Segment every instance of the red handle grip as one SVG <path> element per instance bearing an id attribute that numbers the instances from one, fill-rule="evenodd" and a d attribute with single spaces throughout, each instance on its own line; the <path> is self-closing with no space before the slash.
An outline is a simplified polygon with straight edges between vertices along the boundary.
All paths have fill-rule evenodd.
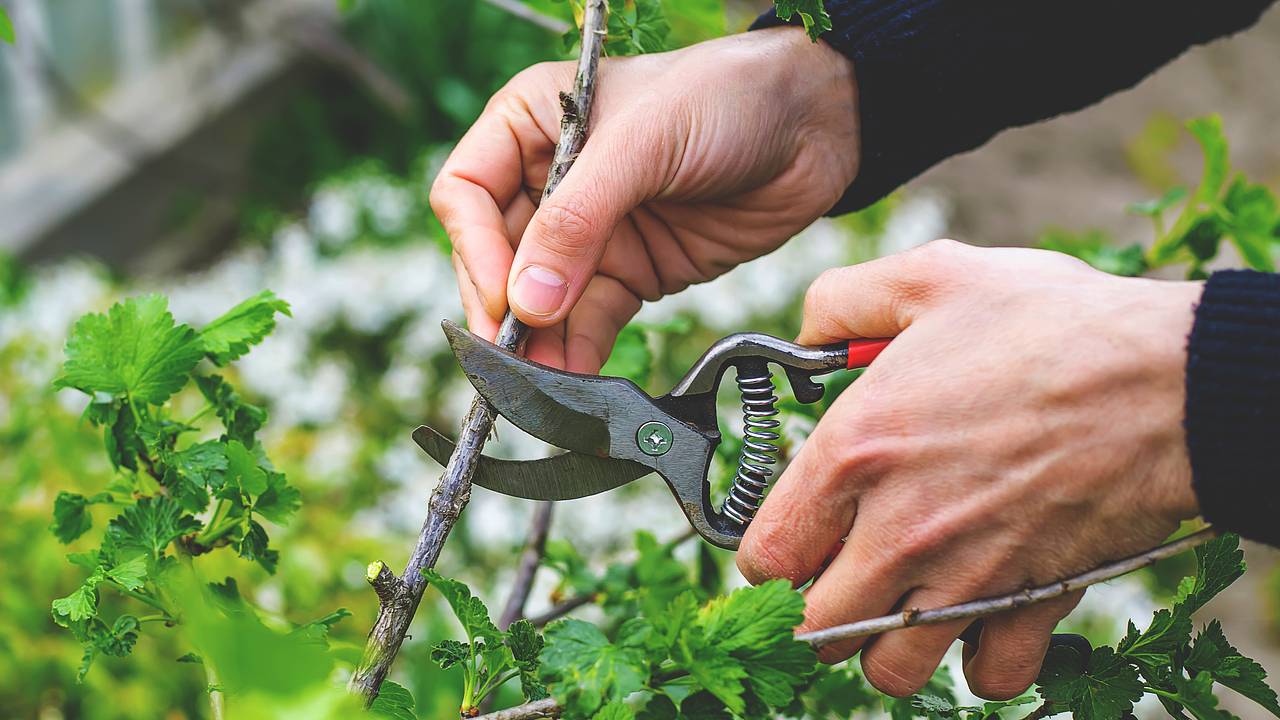
<path id="1" fill-rule="evenodd" d="M 847 352 L 847 369 L 866 368 L 890 343 L 892 339 L 882 338 L 874 338 L 870 339 L 849 340 Z"/>

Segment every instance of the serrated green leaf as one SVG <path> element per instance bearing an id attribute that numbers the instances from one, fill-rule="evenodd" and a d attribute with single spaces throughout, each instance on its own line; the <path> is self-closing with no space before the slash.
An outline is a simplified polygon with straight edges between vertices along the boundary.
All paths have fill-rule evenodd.
<path id="1" fill-rule="evenodd" d="M 280 525 L 287 524 L 292 517 L 301 507 L 301 495 L 298 489 L 288 484 L 283 473 L 272 471 L 266 471 L 267 489 L 258 497 L 253 506 L 253 511 L 273 522 Z"/>
<path id="2" fill-rule="evenodd" d="M 269 538 L 265 530 L 257 521 L 251 520 L 248 529 L 240 540 L 236 544 L 236 548 L 240 557 L 256 562 L 270 574 L 274 574 L 277 568 L 279 557 L 279 553 L 275 550 L 269 548 Z"/>
<path id="3" fill-rule="evenodd" d="M 82 495 L 63 491 L 59 493 L 54 502 L 53 520 L 49 528 L 59 541 L 65 544 L 72 542 L 89 530 L 92 526 L 92 519 L 87 509 L 90 504 L 88 498 Z"/>
<path id="4" fill-rule="evenodd" d="M 343 607 L 321 617 L 296 627 L 294 632 L 323 645 L 327 646 L 328 637 L 333 627 L 346 618 L 351 617 L 352 613 Z"/>
<path id="5" fill-rule="evenodd" d="M 128 397 L 138 402 L 160 405 L 185 384 L 191 371 L 202 356 L 201 345 L 194 331 L 186 325 L 176 324 L 167 307 L 167 299 L 159 295 L 148 295 L 129 299 L 111 307 L 106 314 L 87 314 L 75 323 L 65 349 L 66 360 L 61 374 L 54 384 L 60 387 L 72 387 L 88 394 L 103 393 Z"/>
<path id="6" fill-rule="evenodd" d="M 1156 668 L 1170 666 L 1174 652 L 1190 643 L 1192 628 L 1189 616 L 1184 613 L 1161 609 L 1154 614 L 1152 621 L 1146 630 L 1140 634 L 1130 621 L 1128 634 L 1117 646 L 1117 653 L 1147 668 Z"/>
<path id="7" fill-rule="evenodd" d="M 1200 672 L 1189 680 L 1180 674 L 1173 674 L 1172 681 L 1176 690 L 1176 701 L 1194 716 L 1198 720 L 1234 720 L 1234 716 L 1227 712 L 1217 708 L 1217 699 L 1212 692 L 1213 678 L 1208 672 Z"/>
<path id="8" fill-rule="evenodd" d="M 228 463 L 225 444 L 217 441 L 205 441 L 166 456 L 166 464 L 171 473 L 166 473 L 166 483 L 173 491 L 173 496 L 185 510 L 193 513 L 202 512 L 207 506 L 209 501 L 208 488 L 221 486 Z"/>
<path id="9" fill-rule="evenodd" d="M 648 680 L 649 668 L 642 648 L 613 644 L 596 626 L 574 619 L 558 621 L 547 627 L 544 634 L 546 645 L 541 654 L 542 676 L 547 681 L 556 697 L 561 699 L 574 712 L 588 716 L 609 700 L 620 700 L 643 687 Z"/>
<path id="10" fill-rule="evenodd" d="M 225 455 L 227 463 L 226 476 L 226 483 L 234 487 L 238 487 L 242 493 L 251 497 L 255 497 L 265 492 L 268 486 L 267 473 L 259 466 L 258 459 L 245 445 L 236 440 L 231 440 L 226 443 L 225 450 Z"/>
<path id="11" fill-rule="evenodd" d="M 201 523 L 195 518 L 185 513 L 175 501 L 166 497 L 150 497 L 141 499 L 136 505 L 124 509 L 108 526 L 107 534 L 112 543 L 119 548 L 136 548 L 146 553 L 153 559 L 159 559 L 169 543 L 186 534 L 197 532 L 201 529 Z"/>
<path id="12" fill-rule="evenodd" d="M 447 669 L 452 666 L 466 662 L 470 656 L 469 645 L 455 640 L 448 639 L 438 642 L 432 649 L 430 655 L 431 660 L 436 663 L 443 669 Z"/>
<path id="13" fill-rule="evenodd" d="M 756 586 L 741 588 L 728 595 L 711 601 L 700 611 L 698 620 L 710 642 L 728 652 L 739 650 L 764 650 L 773 648 L 780 638 L 787 638 L 793 629 L 803 621 L 804 597 L 785 580 L 772 580 Z"/>
<path id="14" fill-rule="evenodd" d="M 97 613 L 98 598 L 96 588 L 106 576 L 103 568 L 98 568 L 77 589 L 67 596 L 53 600 L 51 606 L 54 618 L 59 624 L 66 626 L 68 622 L 75 623 L 96 617 Z"/>
<path id="15" fill-rule="evenodd" d="M 250 347 L 260 342 L 275 329 L 277 312 L 291 317 L 290 304 L 278 298 L 271 290 L 265 290 L 240 303 L 201 329 L 199 336 L 202 349 L 216 365 L 223 366 L 247 353 Z"/>
<path id="16" fill-rule="evenodd" d="M 1119 720 L 1132 710 L 1133 704 L 1142 697 L 1144 687 L 1136 670 L 1110 648 L 1102 647 L 1094 649 L 1087 663 L 1081 670 L 1079 652 L 1070 647 L 1051 647 L 1047 654 L 1038 680 L 1038 692 L 1045 700 L 1068 706 L 1077 720 Z"/>
<path id="17" fill-rule="evenodd" d="M 140 589 L 143 585 L 148 573 L 147 559 L 146 555 L 137 555 L 131 559 L 123 562 L 106 571 L 106 577 L 114 581 L 126 589 L 131 591 Z"/>
<path id="18" fill-rule="evenodd" d="M 223 438 L 239 441 L 246 447 L 252 447 L 255 443 L 255 434 L 263 425 L 267 418 L 266 410 L 243 400 L 230 384 L 217 374 L 209 376 L 199 376 L 195 378 L 197 386 L 206 399 L 214 406 L 215 412 L 224 425 L 226 432 Z"/>
<path id="19" fill-rule="evenodd" d="M 481 600 L 471 594 L 470 590 L 464 583 L 442 576 L 430 568 L 422 572 L 429 584 L 446 599 L 470 640 L 482 637 L 498 643 L 502 642 L 503 634 L 492 621 L 487 608 Z"/>
<path id="20" fill-rule="evenodd" d="M 821 34 L 832 29 L 832 22 L 822 0 L 775 0 L 775 11 L 778 18 L 785 20 L 791 20 L 793 16 L 798 14 L 808 35 L 812 41 L 816 42 Z"/>
<path id="21" fill-rule="evenodd" d="M 1213 620 L 1197 637 L 1185 662 L 1186 671 L 1193 677 L 1202 672 L 1209 672 L 1215 681 L 1254 701 L 1276 716 L 1280 718 L 1280 705 L 1277 701 L 1277 694 L 1265 681 L 1267 673 L 1257 662 L 1243 655 L 1226 640 L 1219 620 Z"/>
<path id="22" fill-rule="evenodd" d="M 1197 611 L 1216 595 L 1244 574 L 1245 568 L 1242 551 L 1239 547 L 1239 537 L 1231 532 L 1223 535 L 1195 548 L 1198 567 L 1194 581 L 1188 585 L 1184 583 L 1179 585 L 1179 594 L 1175 602 L 1175 610 L 1180 610 L 1189 616 Z"/>
<path id="23" fill-rule="evenodd" d="M 410 691 L 396 683 L 385 679 L 380 687 L 378 696 L 370 707 L 370 711 L 375 715 L 394 720 L 417 720 L 415 709 L 416 703 Z"/>
<path id="24" fill-rule="evenodd" d="M 508 628 L 505 642 L 510 649 L 517 665 L 524 669 L 536 669 L 538 657 L 544 646 L 544 641 L 532 623 L 523 619 L 515 622 Z"/>

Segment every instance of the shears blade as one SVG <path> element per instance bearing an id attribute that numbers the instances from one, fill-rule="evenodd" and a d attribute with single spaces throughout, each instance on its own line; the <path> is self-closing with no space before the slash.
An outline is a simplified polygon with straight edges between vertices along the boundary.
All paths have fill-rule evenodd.
<path id="1" fill-rule="evenodd" d="M 653 400 L 633 383 L 624 379 L 572 373 L 554 369 L 527 360 L 483 340 L 446 319 L 442 324 L 449 342 L 462 368 L 475 388 L 498 412 L 527 433 L 557 447 L 594 457 L 635 460 L 654 468 L 652 460 L 637 449 L 635 437 L 638 428 L 649 420 L 659 419 L 672 424 L 681 424 L 655 404 Z"/>
<path id="2" fill-rule="evenodd" d="M 604 492 L 626 484 L 653 472 L 650 468 L 631 461 L 596 457 L 573 452 L 566 452 L 546 458 L 522 461 L 504 460 L 481 454 L 473 479 L 474 484 L 499 493 L 532 500 L 571 500 Z M 446 466 L 455 448 L 455 443 L 428 426 L 420 426 L 412 434 L 414 441 L 442 466 Z"/>

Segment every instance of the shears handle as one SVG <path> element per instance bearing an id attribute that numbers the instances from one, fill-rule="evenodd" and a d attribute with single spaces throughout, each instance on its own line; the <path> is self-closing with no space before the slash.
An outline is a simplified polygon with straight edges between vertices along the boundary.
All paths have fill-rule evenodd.
<path id="1" fill-rule="evenodd" d="M 858 369 L 867 367 L 892 341 L 888 338 L 868 338 L 848 341 L 846 351 L 847 356 L 846 363 L 846 369 Z"/>

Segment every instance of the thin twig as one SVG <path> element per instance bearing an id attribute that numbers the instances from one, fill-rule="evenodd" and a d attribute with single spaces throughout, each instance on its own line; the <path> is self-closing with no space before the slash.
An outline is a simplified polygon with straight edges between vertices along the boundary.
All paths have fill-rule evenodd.
<path id="1" fill-rule="evenodd" d="M 905 628 L 981 617 L 1053 599 L 1100 582 L 1110 580 L 1180 553 L 1211 540 L 1219 534 L 1215 528 L 1207 527 L 1200 531 L 1141 553 L 1050 584 L 999 596 L 933 609 L 908 608 L 896 614 L 833 627 L 798 635 L 797 639 L 808 642 L 816 648 L 844 640 L 873 635 Z"/>
<path id="2" fill-rule="evenodd" d="M 1052 599 L 1097 583 L 1113 579 L 1186 551 L 1217 537 L 1220 532 L 1211 526 L 1197 532 L 1147 551 L 1050 584 L 1000 596 L 928 610 L 909 609 L 899 613 L 797 635 L 796 639 L 808 642 L 816 649 L 835 642 L 918 626 L 981 617 Z M 531 720 L 555 716 L 558 706 L 549 711 L 544 700 L 481 716 L 475 720 Z M 1024 720 L 1038 720 L 1054 713 L 1043 705 Z"/>
<path id="3" fill-rule="evenodd" d="M 490 4 L 519 18 L 557 34 L 563 35 L 571 29 L 571 25 L 567 22 L 560 19 L 546 15 L 517 0 L 485 0 Z"/>
<path id="4" fill-rule="evenodd" d="M 518 568 L 516 578 L 505 606 L 499 618 L 499 628 L 505 630 L 512 624 L 523 617 L 526 603 L 534 582 L 536 572 L 542 561 L 555 504 L 550 501 L 543 501 L 536 506 Z"/>
<path id="5" fill-rule="evenodd" d="M 491 431 L 494 420 L 494 410 L 477 394 L 463 422 L 455 451 L 432 494 L 422 529 L 392 602 L 382 601 L 379 615 L 369 635 L 361 663 L 350 680 L 349 689 L 364 696 L 367 705 L 372 703 L 402 643 L 425 589 L 423 571 L 435 565 L 447 537 L 469 500 L 472 478 L 481 450 Z M 554 191 L 585 143 L 605 31 L 607 8 L 605 0 L 588 0 L 584 14 L 581 50 L 573 92 L 561 95 L 565 111 L 561 121 L 560 137 L 548 174 L 544 197 Z M 494 342 L 510 350 L 519 351 L 529 329 L 508 311 Z"/>
<path id="6" fill-rule="evenodd" d="M 573 611 L 594 601 L 598 593 L 582 593 L 554 605 L 542 613 L 528 617 L 529 621 L 536 627 L 540 628 L 553 621 L 559 619 Z"/>
<path id="7" fill-rule="evenodd" d="M 549 698 L 486 714 L 478 717 L 473 720 L 537 720 L 545 718 L 558 718 L 561 709 L 554 699 Z"/>

